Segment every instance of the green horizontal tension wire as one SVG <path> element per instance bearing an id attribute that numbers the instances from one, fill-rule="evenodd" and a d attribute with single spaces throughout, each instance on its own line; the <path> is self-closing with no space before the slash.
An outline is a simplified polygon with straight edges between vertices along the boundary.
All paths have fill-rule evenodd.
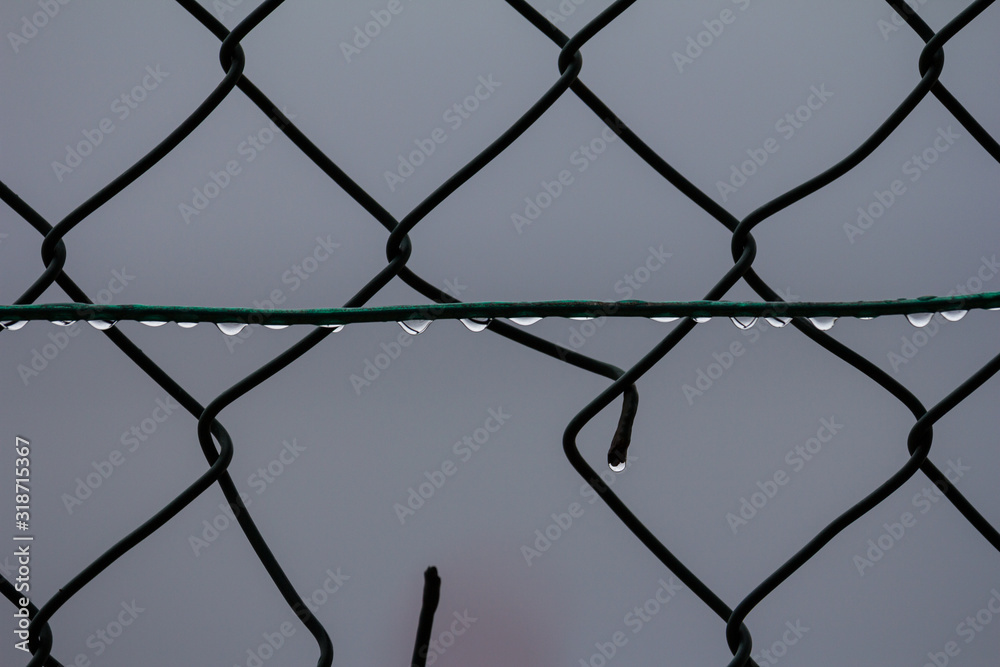
<path id="1" fill-rule="evenodd" d="M 0 322 L 7 323 L 33 320 L 64 321 L 80 320 L 112 322 L 126 321 L 195 323 L 200 322 L 331 326 L 365 322 L 420 321 L 443 319 L 534 318 L 555 317 L 572 318 L 615 317 L 678 318 L 743 317 L 870 318 L 888 315 L 904 315 L 964 311 L 975 309 L 1000 309 L 1000 291 L 973 295 L 940 297 L 933 296 L 887 301 L 829 302 L 732 302 L 698 301 L 666 302 L 623 301 L 611 302 L 575 300 L 528 302 L 484 302 L 352 308 L 288 309 L 263 309 L 141 305 L 106 305 L 75 303 L 64 303 L 0 306 Z"/>

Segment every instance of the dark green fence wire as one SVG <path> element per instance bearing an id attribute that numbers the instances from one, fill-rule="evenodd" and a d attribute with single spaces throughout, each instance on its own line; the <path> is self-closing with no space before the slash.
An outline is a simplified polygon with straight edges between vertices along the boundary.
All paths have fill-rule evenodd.
<path id="1" fill-rule="evenodd" d="M 580 79 L 583 45 L 636 1 L 618 0 L 571 38 L 565 35 L 523 0 L 506 0 L 508 5 L 559 46 L 559 76 L 547 92 L 511 127 L 399 221 L 392 216 L 317 147 L 242 73 L 246 60 L 239 42 L 284 1 L 266 0 L 231 32 L 194 0 L 176 1 L 221 41 L 220 62 L 225 75 L 211 95 L 156 148 L 53 226 L 1 182 L 0 198 L 45 238 L 40 247 L 45 270 L 14 304 L 0 307 L 0 323 L 11 330 L 30 320 L 88 320 L 198 420 L 197 435 L 209 468 L 168 504 L 77 574 L 40 608 L 30 606 L 30 666 L 57 666 L 48 620 L 79 591 L 126 552 L 152 534 L 213 484 L 220 486 L 252 548 L 292 610 L 306 608 L 254 524 L 227 471 L 235 445 L 217 418 L 222 410 L 322 342 L 341 325 L 392 320 L 478 319 L 491 331 L 532 349 L 613 381 L 573 419 L 564 432 L 563 449 L 571 464 L 633 533 L 679 579 L 725 622 L 725 638 L 734 657 L 729 665 L 751 665 L 752 639 L 744 621 L 752 609 L 844 529 L 888 497 L 920 469 L 990 545 L 1000 552 L 1000 535 L 929 459 L 933 425 L 1000 370 L 999 354 L 929 410 L 905 387 L 859 354 L 825 334 L 834 318 L 947 313 L 957 319 L 964 310 L 1000 307 L 1000 293 L 876 302 L 828 303 L 785 303 L 752 268 L 757 246 L 750 231 L 778 212 L 822 188 L 860 164 L 931 93 L 998 163 L 1000 146 L 939 81 L 944 65 L 944 45 L 992 4 L 992 0 L 976 0 L 936 34 L 902 0 L 885 0 L 926 43 L 918 62 L 920 81 L 870 137 L 838 163 L 738 220 L 678 172 L 628 128 Z M 593 417 L 623 395 L 620 420 L 609 449 L 608 463 L 615 468 L 625 461 L 638 401 L 635 383 L 696 327 L 696 317 L 732 317 L 742 327 L 763 316 L 777 325 L 791 324 L 815 343 L 864 374 L 907 407 L 916 419 L 906 443 L 910 458 L 896 473 L 824 528 L 732 609 L 653 535 L 586 462 L 577 448 L 576 436 Z M 389 232 L 386 248 L 387 264 L 341 308 L 305 310 L 263 310 L 155 305 L 95 306 L 65 272 L 66 250 L 63 237 L 179 145 L 237 87 L 315 164 Z M 732 233 L 733 266 L 702 301 L 657 303 L 573 301 L 463 304 L 426 282 L 405 265 L 413 251 L 407 233 L 532 125 L 569 89 L 656 172 Z M 309 325 L 319 328 L 203 406 L 113 325 L 121 320 Z M 498 319 L 595 316 L 683 318 L 664 339 L 627 371 L 556 345 Z M 396 276 L 434 304 L 365 308 L 365 304 Z M 420 613 L 414 663 L 430 635 L 440 582 L 433 567 L 425 572 L 424 606 Z M 312 613 L 296 613 L 319 644 L 318 666 L 332 665 L 333 641 Z M 727 303 L 721 298 L 742 279 L 764 300 L 756 303 Z M 74 303 L 31 305 L 51 284 L 58 284 Z M 18 596 L 10 582 L 0 576 L 0 592 L 16 605 Z"/>
<path id="2" fill-rule="evenodd" d="M 744 320 L 778 316 L 826 320 L 813 323 L 823 331 L 834 325 L 827 318 L 850 317 L 871 318 L 889 315 L 916 315 L 942 312 L 961 314 L 972 309 L 1000 310 L 1000 291 L 974 295 L 861 302 L 735 302 L 709 301 L 661 302 L 626 301 L 610 302 L 591 301 L 491 302 L 347 308 L 299 309 L 262 309 L 135 305 L 99 305 L 79 303 L 0 306 L 0 326 L 21 327 L 23 322 L 38 320 L 54 322 L 85 321 L 94 323 L 95 328 L 106 328 L 120 321 L 199 323 L 244 323 L 248 324 L 336 326 L 357 323 L 431 321 L 441 319 L 539 319 L 547 317 L 581 318 L 610 317 L 640 317 L 666 319 L 720 317 L 741 318 L 737 325 L 745 328 L 752 325 Z"/>

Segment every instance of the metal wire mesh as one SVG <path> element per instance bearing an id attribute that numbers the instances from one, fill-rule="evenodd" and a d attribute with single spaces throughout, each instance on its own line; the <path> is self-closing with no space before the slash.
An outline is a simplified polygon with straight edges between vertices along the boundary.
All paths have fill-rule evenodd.
<path id="1" fill-rule="evenodd" d="M 319 665 L 332 665 L 334 642 L 314 615 L 304 612 L 304 604 L 256 527 L 227 470 L 235 445 L 216 416 L 224 409 L 310 351 L 334 331 L 330 326 L 349 322 L 448 318 L 484 318 L 482 326 L 523 346 L 613 381 L 566 428 L 562 444 L 569 462 L 635 536 L 724 623 L 733 665 L 753 664 L 751 635 L 744 622 L 748 614 L 849 525 L 885 500 L 919 471 L 939 488 L 964 518 L 994 549 L 1000 551 L 1000 534 L 929 458 L 933 425 L 1000 370 L 1000 354 L 989 361 L 940 401 L 927 409 L 908 389 L 864 357 L 824 333 L 828 317 L 953 311 L 997 306 L 999 295 L 885 303 L 788 304 L 752 269 L 757 246 L 750 233 L 768 218 L 823 188 L 861 163 L 931 94 L 998 163 L 1000 146 L 939 80 L 944 68 L 943 46 L 991 5 L 993 0 L 976 0 L 936 33 L 901 0 L 886 0 L 926 44 L 919 61 L 920 81 L 870 137 L 839 162 L 739 220 L 699 189 L 652 149 L 579 79 L 582 69 L 581 48 L 635 3 L 619 0 L 570 38 L 523 0 L 507 0 L 508 5 L 560 47 L 559 76 L 544 95 L 509 128 L 404 217 L 396 219 L 290 121 L 283 111 L 244 75 L 245 56 L 240 42 L 283 2 L 266 0 L 231 32 L 194 0 L 178 0 L 178 4 L 222 42 L 220 60 L 225 76 L 197 110 L 149 153 L 53 226 L 2 182 L 0 198 L 45 238 L 40 246 L 46 269 L 12 306 L 33 304 L 53 283 L 61 287 L 76 305 L 2 310 L 9 329 L 15 319 L 83 319 L 105 322 L 103 334 L 198 421 L 198 439 L 209 467 L 200 478 L 154 515 L 82 570 L 39 608 L 30 606 L 30 665 L 61 665 L 51 653 L 52 637 L 47 622 L 80 591 L 129 550 L 142 542 L 210 487 L 218 484 L 257 556 L 285 600 L 312 634 L 320 649 Z M 808 338 L 885 389 L 912 413 L 915 421 L 908 439 L 909 460 L 895 474 L 816 534 L 741 601 L 731 608 L 648 529 L 581 456 L 576 441 L 582 427 L 623 395 L 621 416 L 609 449 L 608 462 L 614 469 L 624 463 L 639 402 L 635 383 L 697 327 L 695 318 L 707 316 L 769 317 L 779 324 L 790 323 Z M 326 175 L 389 232 L 384 268 L 341 308 L 320 312 L 171 308 L 164 306 L 96 306 L 64 270 L 68 256 L 62 239 L 184 141 L 237 87 Z M 406 266 L 412 250 L 408 234 L 438 206 L 522 135 L 566 93 L 571 91 L 648 166 L 731 233 L 732 267 L 699 302 L 664 304 L 584 302 L 461 305 L 455 297 L 433 286 Z M 300 323 L 324 324 L 204 406 L 111 323 L 127 319 L 283 324 Z M 627 371 L 550 342 L 495 318 L 594 315 L 684 317 L 658 345 Z M 395 278 L 444 307 L 406 306 L 395 309 L 367 309 L 363 306 Z M 755 304 L 716 304 L 741 280 L 765 300 Z M 419 663 L 437 600 L 434 592 L 430 611 L 422 615 L 414 660 Z M 2 580 L 2 592 L 17 607 L 19 596 L 11 581 Z"/>

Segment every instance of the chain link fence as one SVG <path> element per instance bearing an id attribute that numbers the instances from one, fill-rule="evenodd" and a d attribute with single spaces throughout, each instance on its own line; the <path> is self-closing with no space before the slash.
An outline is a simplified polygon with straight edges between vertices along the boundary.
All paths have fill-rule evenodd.
<path id="1" fill-rule="evenodd" d="M 541 12 L 522 0 L 506 2 L 525 21 L 559 47 L 558 72 L 547 91 L 504 132 L 403 217 L 393 216 L 380 202 L 381 194 L 367 191 L 299 128 L 280 100 L 273 100 L 247 77 L 243 41 L 284 2 L 266 0 L 229 32 L 210 10 L 192 0 L 176 2 L 222 44 L 219 55 L 224 77 L 198 108 L 152 150 L 54 225 L 10 188 L 0 182 L 0 198 L 43 238 L 40 248 L 46 268 L 11 306 L 31 305 L 55 284 L 77 305 L 74 310 L 5 311 L 5 329 L 17 330 L 26 319 L 88 320 L 169 396 L 169 402 L 197 419 L 197 435 L 208 469 L 192 484 L 119 542 L 101 547 L 102 553 L 40 606 L 25 603 L 11 576 L 2 580 L 3 595 L 32 621 L 19 625 L 32 655 L 26 665 L 73 665 L 54 654 L 50 620 L 85 587 L 209 489 L 221 488 L 229 511 L 288 606 L 311 633 L 319 648 L 318 665 L 333 665 L 335 644 L 350 638 L 332 638 L 289 580 L 258 528 L 227 469 L 238 446 L 217 417 L 221 411 L 304 356 L 348 323 L 398 320 L 417 333 L 433 319 L 459 318 L 473 331 L 486 330 L 525 348 L 611 381 L 566 427 L 562 445 L 570 464 L 618 518 L 662 564 L 664 577 L 673 576 L 721 620 L 719 638 L 733 654 L 731 665 L 774 664 L 786 649 L 773 644 L 760 653 L 744 621 L 750 613 L 856 520 L 885 501 L 915 475 L 924 475 L 992 549 L 1000 551 L 1000 534 L 947 475 L 958 470 L 952 462 L 943 470 L 931 460 L 932 426 L 1000 371 L 1000 355 L 993 357 L 929 408 L 888 372 L 826 333 L 837 316 L 869 317 L 887 313 L 907 313 L 915 326 L 927 325 L 936 311 L 955 322 L 970 308 L 997 307 L 996 294 L 893 303 L 789 304 L 753 268 L 758 246 L 750 233 L 765 221 L 855 169 L 922 104 L 940 103 L 985 152 L 1000 163 L 1000 146 L 941 81 L 945 47 L 992 5 L 992 0 L 975 0 L 937 32 L 900 0 L 886 2 L 902 18 L 882 30 L 911 30 L 926 43 L 918 62 L 920 80 L 871 135 L 836 163 L 739 219 L 657 153 L 579 78 L 584 68 L 580 49 L 628 11 L 635 1 L 617 0 L 571 37 L 558 27 L 580 2 L 562 2 L 556 10 Z M 698 323 L 709 317 L 730 317 L 742 329 L 750 329 L 760 317 L 775 327 L 790 326 L 896 398 L 915 420 L 906 444 L 909 457 L 899 470 L 807 540 L 751 592 L 731 606 L 666 545 L 667 540 L 648 528 L 581 454 L 576 439 L 587 424 L 621 398 L 620 416 L 608 451 L 608 465 L 617 472 L 625 468 L 635 417 L 643 408 L 637 382 L 697 328 Z M 385 266 L 339 310 L 212 309 L 108 306 L 113 293 L 128 286 L 127 271 L 113 277 L 105 299 L 84 292 L 65 270 L 69 256 L 62 239 L 176 149 L 231 96 L 244 96 L 269 120 L 269 133 L 281 132 L 326 176 L 388 233 Z M 414 249 L 409 234 L 438 207 L 534 126 L 562 97 L 575 96 L 605 125 L 601 142 L 620 141 L 668 184 L 729 232 L 733 265 L 700 302 L 659 304 L 655 312 L 613 302 L 512 303 L 460 305 L 458 288 L 441 290 L 406 265 Z M 318 327 L 204 406 L 114 324 L 128 319 L 150 322 L 216 322 L 225 335 L 237 336 L 248 323 L 279 328 L 308 322 Z M 677 322 L 666 336 L 631 367 L 623 369 L 527 332 L 523 326 L 546 316 L 603 317 L 653 317 Z M 682 49 L 670 56 L 680 73 L 690 69 L 737 14 L 726 9 Z M 373 15 L 372 29 L 362 25 L 340 51 L 348 63 L 363 53 L 406 5 L 392 1 Z M 430 571 L 412 664 L 428 664 L 438 597 L 436 575 Z M 381 312 L 365 306 L 395 279 L 440 306 L 415 305 Z M 737 165 L 718 193 L 725 203 L 779 147 L 774 140 L 748 152 L 747 170 Z M 571 182 L 558 175 L 512 220 L 521 235 Z M 415 142 L 416 150 L 386 177 L 390 192 L 403 183 L 447 137 L 443 133 Z M 214 175 L 182 214 L 187 225 L 240 173 L 236 162 Z M 50 2 L 12 38 L 14 49 L 25 47 L 66 4 Z M 890 188 L 877 207 L 868 207 L 846 233 L 852 244 L 903 191 Z M 499 84 L 483 75 L 465 106 L 455 105 L 455 123 L 470 116 Z M 735 304 L 731 312 L 713 308 L 741 281 L 754 290 L 763 302 Z M 305 280 L 337 245 L 321 239 L 294 279 Z M 163 80 L 163 73 L 150 66 L 141 85 L 143 90 L 121 103 L 135 109 Z M 661 246 L 634 275 L 633 293 L 666 256 Z M 817 112 L 830 93 L 814 85 L 804 108 Z M 821 425 L 816 442 L 830 440 L 839 427 L 834 419 Z M 776 476 L 759 487 L 765 496 L 785 483 Z M 602 652 L 606 664 L 623 644 L 614 639 Z M 941 133 L 934 146 L 946 151 L 952 135 Z M 685 395 L 691 403 L 705 390 L 696 383 Z M 931 653 L 929 659 L 947 661 L 952 652 Z M 798 626 L 790 621 L 785 636 L 797 638 Z M 809 118 L 789 119 L 789 133 Z"/>

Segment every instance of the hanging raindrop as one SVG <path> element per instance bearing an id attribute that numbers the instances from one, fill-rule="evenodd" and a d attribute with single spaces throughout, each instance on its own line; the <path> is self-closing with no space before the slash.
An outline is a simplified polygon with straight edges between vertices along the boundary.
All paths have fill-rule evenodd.
<path id="1" fill-rule="evenodd" d="M 822 331 L 827 331 L 833 328 L 837 318 L 833 317 L 810 317 L 809 320 L 816 328 Z"/>
<path id="2" fill-rule="evenodd" d="M 221 332 L 226 335 L 233 336 L 239 334 L 248 324 L 241 322 L 219 322 L 215 324 Z"/>
<path id="3" fill-rule="evenodd" d="M 579 321 L 584 321 L 596 319 L 592 316 L 581 316 L 579 317 L 569 317 L 568 319 Z"/>
<path id="4" fill-rule="evenodd" d="M 677 321 L 680 317 L 670 316 L 664 317 L 650 317 L 649 319 L 655 322 L 664 323 L 669 323 Z"/>
<path id="5" fill-rule="evenodd" d="M 933 313 L 915 313 L 906 315 L 907 320 L 914 326 L 920 328 L 924 327 L 929 324 L 933 317 Z"/>
<path id="6" fill-rule="evenodd" d="M 7 321 L 2 323 L 5 328 L 11 330 L 18 330 L 24 327 L 27 323 L 27 321 Z"/>
<path id="7" fill-rule="evenodd" d="M 618 447 L 614 447 L 608 451 L 607 460 L 610 469 L 614 472 L 620 472 L 624 470 L 626 466 L 626 451 Z"/>
<path id="8" fill-rule="evenodd" d="M 52 323 L 57 325 L 65 327 L 74 324 L 77 320 L 53 320 Z"/>
<path id="9" fill-rule="evenodd" d="M 956 322 L 962 319 L 967 314 L 968 310 L 958 310 L 954 311 L 947 311 L 941 312 L 941 315 L 947 320 L 951 322 Z"/>
<path id="10" fill-rule="evenodd" d="M 331 333 L 336 333 L 344 329 L 344 325 L 334 324 L 324 324 L 322 325 L 318 325 L 322 328 L 331 329 Z"/>
<path id="11" fill-rule="evenodd" d="M 469 318 L 460 320 L 463 325 L 472 332 L 477 333 L 486 329 L 492 320 L 488 318 L 484 319 Z"/>
<path id="12" fill-rule="evenodd" d="M 149 327 L 157 327 L 165 325 L 167 321 L 141 321 L 141 325 L 142 324 Z"/>
<path id="13" fill-rule="evenodd" d="M 772 327 L 777 328 L 781 328 L 785 326 L 790 322 L 791 322 L 791 318 L 787 317 L 766 317 L 765 319 Z"/>
<path id="14" fill-rule="evenodd" d="M 740 329 L 746 330 L 752 328 L 756 323 L 758 319 L 757 317 L 749 316 L 744 317 L 742 316 L 736 316 L 729 319 Z"/>
<path id="15" fill-rule="evenodd" d="M 529 326 L 541 320 L 541 317 L 513 317 L 508 319 L 513 322 L 521 326 Z"/>
<path id="16" fill-rule="evenodd" d="M 195 327 L 198 323 L 196 322 L 177 322 L 177 325 L 182 328 L 191 328 Z"/>
<path id="17" fill-rule="evenodd" d="M 109 329 L 115 325 L 115 321 L 91 320 L 87 323 L 95 329 L 100 331 L 104 331 Z"/>
<path id="18" fill-rule="evenodd" d="M 269 329 L 276 330 L 281 330 L 286 328 L 290 325 L 284 324 L 265 324 L 263 326 Z"/>
<path id="19" fill-rule="evenodd" d="M 406 321 L 401 321 L 397 323 L 403 328 L 403 330 L 412 335 L 417 335 L 425 331 L 430 324 L 431 320 L 410 320 Z"/>
<path id="20" fill-rule="evenodd" d="M 711 317 L 695 317 L 691 318 L 693 319 L 695 323 L 704 323 L 709 321 L 713 318 Z"/>

